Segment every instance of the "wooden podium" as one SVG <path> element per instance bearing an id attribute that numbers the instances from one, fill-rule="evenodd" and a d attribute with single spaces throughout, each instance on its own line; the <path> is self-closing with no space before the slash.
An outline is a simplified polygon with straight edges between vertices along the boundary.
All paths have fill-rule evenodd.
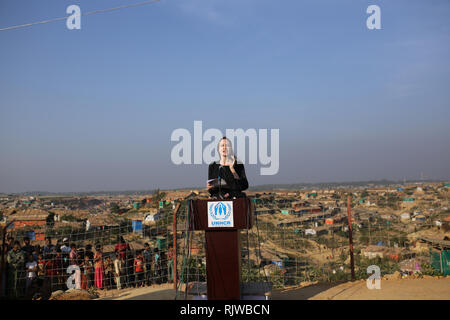
<path id="1" fill-rule="evenodd" d="M 207 290 L 207 294 L 208 300 L 237 300 L 241 299 L 241 294 L 240 290 L 241 282 L 241 272 L 240 267 L 241 257 L 239 229 L 248 229 L 252 228 L 253 222 L 253 207 L 250 199 L 245 197 L 231 200 L 189 200 L 189 207 L 190 212 L 189 223 L 189 230 L 205 230 L 206 256 Z M 231 219 L 233 223 L 228 223 Z"/>

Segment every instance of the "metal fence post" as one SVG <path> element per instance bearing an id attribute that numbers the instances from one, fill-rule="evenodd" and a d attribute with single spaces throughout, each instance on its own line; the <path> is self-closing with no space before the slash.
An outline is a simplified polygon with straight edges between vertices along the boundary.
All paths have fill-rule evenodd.
<path id="1" fill-rule="evenodd" d="M 173 263 L 172 270 L 173 274 L 174 288 L 176 291 L 177 287 L 177 230 L 176 221 L 177 213 L 180 207 L 181 203 L 178 203 L 173 214 Z"/>
<path id="2" fill-rule="evenodd" d="M 351 271 L 352 281 L 355 281 L 354 258 L 353 251 L 352 228 L 351 211 L 351 209 L 350 196 L 348 196 L 347 202 L 348 217 L 349 241 L 350 253 Z"/>

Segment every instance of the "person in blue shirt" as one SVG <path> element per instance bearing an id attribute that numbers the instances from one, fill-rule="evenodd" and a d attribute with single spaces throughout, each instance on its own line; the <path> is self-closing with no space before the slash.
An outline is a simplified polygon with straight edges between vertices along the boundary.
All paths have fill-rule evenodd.
<path id="1" fill-rule="evenodd" d="M 51 254 L 53 250 L 54 246 L 51 242 L 51 237 L 46 237 L 45 240 L 45 244 L 43 248 L 43 252 L 44 256 Z"/>

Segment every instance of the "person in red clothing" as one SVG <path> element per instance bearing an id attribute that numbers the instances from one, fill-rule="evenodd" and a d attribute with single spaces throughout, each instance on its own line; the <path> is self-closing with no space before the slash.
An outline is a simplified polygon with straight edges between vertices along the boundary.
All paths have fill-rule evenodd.
<path id="1" fill-rule="evenodd" d="M 45 282 L 49 289 L 50 290 L 52 290 L 53 287 L 55 282 L 56 282 L 56 272 L 54 268 L 54 261 L 52 255 L 53 254 L 47 254 L 45 257 L 45 266 L 46 278 Z"/>
<path id="2" fill-rule="evenodd" d="M 130 249 L 130 248 L 129 244 L 127 244 L 122 236 L 120 236 L 118 240 L 118 242 L 115 246 L 115 252 L 118 253 L 116 252 L 120 253 L 122 259 L 125 260 L 126 260 L 127 254 Z"/>
<path id="3" fill-rule="evenodd" d="M 118 236 L 118 242 L 115 246 L 115 253 L 119 253 L 121 257 L 125 264 L 124 267 L 126 271 L 126 272 L 123 278 L 124 282 L 121 284 L 124 286 L 132 285 L 131 277 L 131 273 L 133 273 L 133 257 L 130 258 L 132 259 L 128 259 L 129 254 L 131 250 L 129 244 L 127 244 L 122 236 Z"/>
<path id="4" fill-rule="evenodd" d="M 73 242 L 71 245 L 71 250 L 69 254 L 69 265 L 78 265 L 78 258 L 79 258 L 77 253 L 76 246 Z"/>
<path id="5" fill-rule="evenodd" d="M 54 265 L 53 260 L 50 255 L 49 257 L 48 255 L 47 260 L 45 260 L 45 266 L 46 276 L 50 278 L 56 275 L 56 273 L 54 269 Z"/>
<path id="6" fill-rule="evenodd" d="M 139 251 L 137 254 L 136 258 L 134 259 L 134 263 L 136 279 L 136 288 L 139 287 L 143 287 L 144 285 L 143 278 L 144 280 L 144 261 L 142 253 L 142 251 Z"/>
<path id="7" fill-rule="evenodd" d="M 38 268 L 37 272 L 38 284 L 41 288 L 42 287 L 45 280 L 46 273 L 45 266 L 46 262 L 43 257 L 43 254 L 39 254 L 37 264 L 38 262 Z"/>
<path id="8" fill-rule="evenodd" d="M 90 257 L 86 255 L 84 261 L 82 262 L 83 274 L 81 286 L 82 289 L 86 290 L 92 287 L 94 282 L 94 267 L 92 261 L 88 258 Z"/>
<path id="9" fill-rule="evenodd" d="M 101 246 L 97 244 L 96 248 L 96 252 L 94 256 L 95 270 L 94 279 L 95 287 L 100 289 L 103 290 L 104 286 L 104 278 L 103 280 L 104 272 L 103 255 Z"/>

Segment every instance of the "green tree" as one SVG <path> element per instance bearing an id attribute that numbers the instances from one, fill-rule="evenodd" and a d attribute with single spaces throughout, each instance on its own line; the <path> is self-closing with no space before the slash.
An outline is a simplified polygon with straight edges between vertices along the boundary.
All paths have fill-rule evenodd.
<path id="1" fill-rule="evenodd" d="M 421 271 L 423 275 L 438 276 L 443 275 L 440 271 L 436 270 L 428 263 L 425 262 L 421 264 Z"/>

